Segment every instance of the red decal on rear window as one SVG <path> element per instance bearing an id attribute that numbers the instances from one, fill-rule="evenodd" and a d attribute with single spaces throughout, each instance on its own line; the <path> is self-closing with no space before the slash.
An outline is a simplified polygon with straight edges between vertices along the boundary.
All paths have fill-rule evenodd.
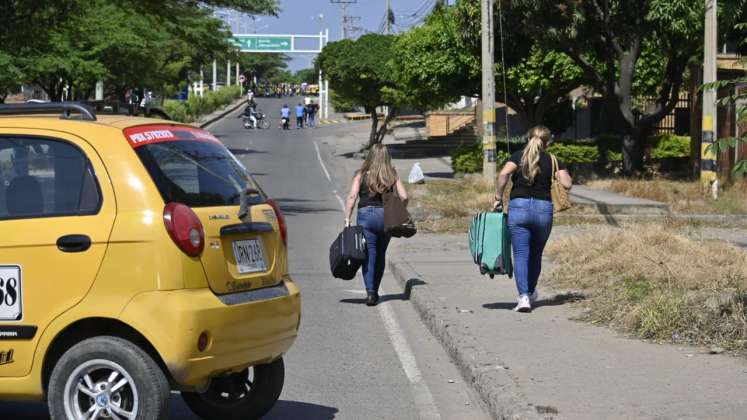
<path id="1" fill-rule="evenodd" d="M 209 132 L 194 127 L 175 125 L 145 125 L 141 126 L 130 127 L 123 130 L 125 136 L 132 147 L 136 148 L 144 145 L 170 141 L 178 141 L 183 140 L 219 142 L 219 140 Z"/>

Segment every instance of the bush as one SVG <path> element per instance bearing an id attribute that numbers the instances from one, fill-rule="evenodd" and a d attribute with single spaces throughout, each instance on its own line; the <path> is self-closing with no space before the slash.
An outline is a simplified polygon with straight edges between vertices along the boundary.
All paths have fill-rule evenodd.
<path id="1" fill-rule="evenodd" d="M 652 147 L 650 155 L 652 159 L 660 159 L 673 158 L 688 157 L 690 154 L 690 148 L 691 138 L 688 136 L 679 136 L 671 134 L 664 134 L 662 135 L 652 136 L 649 140 L 651 147 Z"/>
<path id="2" fill-rule="evenodd" d="M 570 144 L 562 144 L 554 144 L 549 147 L 548 151 L 553 154 L 562 162 L 567 164 L 570 163 L 592 163 L 598 161 L 600 154 L 597 146 L 578 145 Z"/>
<path id="3" fill-rule="evenodd" d="M 483 152 L 482 143 L 478 143 L 478 144 L 458 148 L 449 153 L 452 159 L 452 168 L 455 173 L 472 173 L 481 172 L 483 168 L 483 161 L 484 157 Z M 507 152 L 503 150 L 498 150 L 496 156 L 497 166 L 502 166 L 503 164 L 509 157 Z"/>
<path id="4" fill-rule="evenodd" d="M 221 89 L 216 92 L 210 91 L 205 93 L 204 97 L 193 95 L 184 101 L 174 100 L 166 100 L 164 103 L 164 111 L 175 121 L 187 123 L 192 122 L 198 119 L 202 116 L 210 113 L 222 107 L 231 103 L 237 98 L 241 96 L 241 89 L 237 86 L 228 86 Z"/>

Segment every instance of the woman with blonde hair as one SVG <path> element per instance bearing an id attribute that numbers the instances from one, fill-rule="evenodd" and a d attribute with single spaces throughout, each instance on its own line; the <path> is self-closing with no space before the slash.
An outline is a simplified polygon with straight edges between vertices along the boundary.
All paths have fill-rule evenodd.
<path id="1" fill-rule="evenodd" d="M 404 186 L 391 162 L 391 156 L 385 145 L 375 144 L 369 151 L 367 157 L 362 166 L 355 174 L 346 202 L 345 211 L 345 226 L 349 226 L 353 209 L 357 200 L 358 204 L 357 224 L 363 227 L 367 248 L 367 260 L 363 264 L 362 269 L 367 295 L 366 305 L 375 306 L 379 300 L 378 291 L 385 268 L 385 255 L 391 237 L 384 230 L 384 215 L 382 194 L 395 189 L 401 200 L 407 203 L 407 193 Z"/>
<path id="2" fill-rule="evenodd" d="M 510 176 L 513 182 L 508 209 L 508 226 L 511 236 L 513 251 L 515 279 L 518 292 L 518 303 L 514 310 L 520 312 L 531 312 L 532 307 L 538 298 L 537 284 L 541 269 L 541 263 L 543 251 L 552 229 L 553 215 L 553 207 L 551 195 L 552 174 L 554 156 L 545 151 L 552 141 L 552 135 L 549 129 L 543 126 L 535 126 L 527 133 L 528 141 L 523 150 L 513 153 L 499 174 L 495 207 L 502 207 L 503 193 Z M 565 166 L 558 161 L 555 175 L 558 181 L 567 189 L 571 188 L 572 180 Z"/>

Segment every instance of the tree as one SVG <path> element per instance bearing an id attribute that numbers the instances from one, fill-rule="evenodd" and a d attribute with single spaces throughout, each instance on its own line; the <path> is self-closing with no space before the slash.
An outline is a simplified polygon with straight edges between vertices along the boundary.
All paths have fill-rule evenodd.
<path id="1" fill-rule="evenodd" d="M 287 69 L 290 58 L 286 54 L 270 53 L 241 53 L 239 59 L 240 66 L 243 70 L 245 75 L 250 79 L 255 77 L 259 80 L 266 80 L 274 76 L 280 71 Z"/>
<path id="2" fill-rule="evenodd" d="M 59 99 L 63 87 L 67 85 L 82 89 L 91 89 L 99 77 L 111 83 L 121 95 L 125 87 L 146 87 L 162 89 L 182 84 L 202 66 L 219 57 L 236 59 L 235 49 L 228 41 L 230 34 L 220 20 L 212 18 L 209 7 L 231 7 L 248 13 L 277 14 L 278 8 L 277 0 L 211 0 L 196 2 L 189 0 L 167 0 L 156 2 L 148 0 L 99 0 L 91 2 L 75 0 L 38 1 L 34 0 L 7 0 L 0 3 L 0 100 L 12 88 L 20 85 L 22 81 L 39 83 L 53 99 Z"/>
<path id="3" fill-rule="evenodd" d="M 646 1 L 594 0 L 580 2 L 573 0 L 517 0 L 512 3 L 523 15 L 523 26 L 526 34 L 536 36 L 544 47 L 559 50 L 570 56 L 582 70 L 587 83 L 604 96 L 607 119 L 619 127 L 623 136 L 624 173 L 629 176 L 642 170 L 645 144 L 655 125 L 673 110 L 677 103 L 687 65 L 702 51 L 704 5 L 703 1 L 655 0 Z M 656 89 L 654 100 L 646 102 L 636 101 L 635 88 L 637 79 L 642 76 L 653 78 Z M 644 51 L 653 51 L 661 66 L 651 66 L 651 60 L 641 60 Z"/>
<path id="4" fill-rule="evenodd" d="M 461 0 L 451 7 L 438 6 L 423 25 L 403 34 L 394 47 L 396 59 L 393 63 L 395 78 L 411 103 L 425 109 L 440 107 L 462 96 L 479 96 L 481 89 L 481 71 L 480 4 L 478 0 Z M 542 48 L 530 37 L 522 32 L 520 17 L 509 8 L 504 17 L 506 76 L 506 93 L 508 105 L 515 110 L 527 125 L 542 124 L 553 125 L 549 115 L 560 106 L 568 93 L 582 83 L 582 73 L 572 60 L 564 54 L 555 50 Z M 500 52 L 500 35 L 496 26 L 496 90 L 499 98 L 503 98 L 502 62 Z M 500 18 L 496 10 L 495 19 Z M 566 127 L 552 127 L 558 130 Z"/>
<path id="5" fill-rule="evenodd" d="M 332 87 L 340 98 L 363 107 L 365 111 L 371 115 L 372 125 L 369 140 L 370 145 L 380 142 L 383 138 L 388 123 L 387 119 L 379 128 L 377 108 L 386 105 L 395 105 L 393 91 L 396 87 L 391 79 L 391 73 L 387 65 L 392 56 L 392 46 L 396 37 L 391 35 L 367 34 L 356 40 L 346 39 L 330 43 L 323 49 L 317 59 L 318 65 L 327 76 Z"/>
<path id="6" fill-rule="evenodd" d="M 300 83 L 314 84 L 318 84 L 319 77 L 319 73 L 317 69 L 313 68 L 302 69 L 297 71 L 295 75 L 296 79 L 298 79 Z"/>

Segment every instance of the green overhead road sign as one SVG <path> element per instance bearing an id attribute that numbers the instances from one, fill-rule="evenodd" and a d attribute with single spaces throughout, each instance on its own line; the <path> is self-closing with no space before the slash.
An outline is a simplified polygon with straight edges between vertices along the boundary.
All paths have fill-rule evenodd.
<path id="1" fill-rule="evenodd" d="M 292 36 L 284 36 L 244 35 L 238 35 L 233 38 L 233 42 L 239 47 L 242 52 L 291 52 L 293 49 L 293 40 Z"/>

